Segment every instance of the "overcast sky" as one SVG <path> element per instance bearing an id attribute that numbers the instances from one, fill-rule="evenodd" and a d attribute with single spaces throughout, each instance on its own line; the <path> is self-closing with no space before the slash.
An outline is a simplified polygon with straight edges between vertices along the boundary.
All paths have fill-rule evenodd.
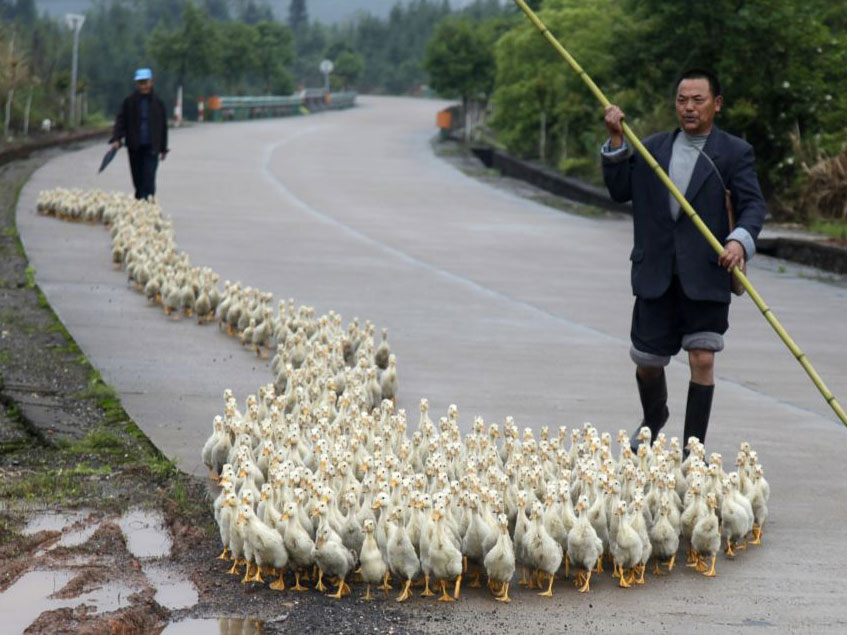
<path id="1" fill-rule="evenodd" d="M 398 0 L 306 0 L 310 18 L 329 23 L 343 20 L 363 10 L 379 16 L 386 16 L 392 7 Z M 46 9 L 50 14 L 60 16 L 70 12 L 82 12 L 91 5 L 91 0 L 35 0 L 40 13 Z M 287 13 L 290 0 L 268 0 L 278 18 L 285 19 Z M 474 0 L 450 0 L 452 7 L 459 8 L 469 4 Z M 410 0 L 399 0 L 405 4 Z"/>

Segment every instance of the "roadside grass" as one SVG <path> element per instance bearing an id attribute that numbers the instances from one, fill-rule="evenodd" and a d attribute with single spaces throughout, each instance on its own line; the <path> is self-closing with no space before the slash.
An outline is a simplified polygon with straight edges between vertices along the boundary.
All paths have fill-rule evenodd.
<path id="1" fill-rule="evenodd" d="M 827 236 L 834 239 L 847 241 L 847 220 L 842 221 L 832 220 L 813 220 L 809 226 L 810 230 Z"/>
<path id="2" fill-rule="evenodd" d="M 125 411 L 116 392 L 91 365 L 50 305 L 36 281 L 36 270 L 27 265 L 22 280 L 0 280 L 0 286 L 11 289 L 20 288 L 36 294 L 37 304 L 48 320 L 9 309 L 0 310 L 0 324 L 25 333 L 48 332 L 60 335 L 43 353 L 77 363 L 88 373 L 84 390 L 70 396 L 81 408 L 97 407 L 101 413 L 99 423 L 79 439 L 47 437 L 25 419 L 18 405 L 6 395 L 2 396 L 5 417 L 24 433 L 0 444 L 4 465 L 0 479 L 0 546 L 21 538 L 18 532 L 28 510 L 66 508 L 85 506 L 108 512 L 119 512 L 133 505 L 154 505 L 171 510 L 211 536 L 215 528 L 204 483 L 183 473 L 155 447 Z M 26 255 L 15 224 L 15 211 L 22 188 L 37 165 L 33 162 L 31 171 L 22 174 L 16 182 L 0 181 L 0 196 L 3 202 L 0 218 L 3 255 L 10 258 L 12 242 L 18 258 L 26 263 Z M 12 361 L 12 352 L 0 348 L 0 365 Z"/>
<path id="3" fill-rule="evenodd" d="M 80 440 L 72 442 L 65 447 L 63 451 L 69 454 L 83 455 L 87 454 L 114 455 L 122 454 L 126 455 L 127 446 L 126 441 L 117 434 L 111 431 L 99 428 L 90 432 Z"/>
<path id="4" fill-rule="evenodd" d="M 20 317 L 16 311 L 10 310 L 6 310 L 0 313 L 0 323 L 11 325 L 20 321 Z"/>
<path id="5" fill-rule="evenodd" d="M 50 349 L 56 353 L 73 356 L 74 361 L 87 369 L 87 383 L 84 389 L 73 395 L 74 400 L 95 404 L 103 414 L 100 425 L 77 440 L 38 438 L 22 418 L 18 407 L 13 402 L 6 410 L 6 416 L 19 422 L 31 435 L 0 444 L 0 454 L 22 468 L 0 480 L 0 500 L 31 506 L 95 506 L 104 511 L 121 511 L 132 502 L 120 492 L 135 491 L 148 502 L 152 499 L 180 515 L 194 520 L 194 526 L 213 536 L 215 524 L 209 516 L 209 504 L 206 496 L 197 492 L 202 488 L 197 480 L 181 472 L 176 464 L 161 453 L 126 413 L 116 392 L 93 367 L 55 313 L 35 280 L 36 270 L 29 265 L 25 270 L 24 288 L 37 293 L 37 305 L 49 314 L 50 320 L 45 330 L 61 335 L 60 342 Z M 0 321 L 31 334 L 45 328 L 24 323 L 16 312 L 8 310 L 0 313 Z M 12 527 L 18 525 L 0 512 L 0 544 L 4 543 Z M 2 229 L 4 235 L 15 239 L 18 252 L 26 257 L 14 226 Z M 9 351 L 0 350 L 0 364 L 11 360 Z M 112 491 L 120 493 L 112 496 L 104 494 Z"/>
<path id="6" fill-rule="evenodd" d="M 76 356 L 76 361 L 84 366 L 90 365 L 88 360 L 81 352 L 78 346 L 62 323 L 48 305 L 46 308 L 50 311 L 53 318 L 52 324 L 47 328 L 48 332 L 53 332 L 61 334 L 63 336 L 65 344 L 59 349 L 68 354 Z"/>
<path id="7" fill-rule="evenodd" d="M 131 490 L 148 503 L 152 500 L 175 511 L 179 516 L 194 519 L 196 526 L 212 535 L 215 526 L 209 517 L 209 504 L 206 496 L 199 492 L 200 485 L 198 481 L 180 471 L 175 463 L 163 455 L 131 421 L 125 419 L 121 422 L 104 423 L 78 440 L 56 442 L 54 448 L 39 446 L 31 439 L 22 439 L 0 445 L 0 452 L 7 460 L 24 466 L 14 474 L 0 480 L 0 500 L 10 502 L 10 508 L 22 505 L 34 508 L 56 506 L 66 507 L 93 506 L 108 512 L 121 512 L 133 503 L 124 493 Z M 123 411 L 117 400 L 115 407 Z M 0 512 L 0 522 L 4 522 Z"/>
<path id="8" fill-rule="evenodd" d="M 88 383 L 86 388 L 79 392 L 74 396 L 79 399 L 94 399 L 98 401 L 108 399 L 115 399 L 116 395 L 115 391 L 103 381 L 102 377 L 99 371 L 92 368 L 89 370 Z"/>

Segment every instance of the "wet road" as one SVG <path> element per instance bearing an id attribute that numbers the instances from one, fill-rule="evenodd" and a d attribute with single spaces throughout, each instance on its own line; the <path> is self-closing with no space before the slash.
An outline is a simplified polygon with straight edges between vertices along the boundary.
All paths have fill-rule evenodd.
<path id="1" fill-rule="evenodd" d="M 638 404 L 627 346 L 631 300 L 628 277 L 631 230 L 627 220 L 592 219 L 565 214 L 482 185 L 432 155 L 430 144 L 439 102 L 389 98 L 362 98 L 357 109 L 302 118 L 197 126 L 173 133 L 173 152 L 159 170 L 160 203 L 174 219 L 177 241 L 196 265 L 209 265 L 223 276 L 317 307 L 386 326 L 400 369 L 401 405 L 414 414 L 420 397 L 428 396 L 435 416 L 456 402 L 466 428 L 477 413 L 494 422 L 512 414 L 519 426 L 578 426 L 585 420 L 610 433 L 638 422 Z M 640 631 L 661 624 L 669 631 L 722 632 L 757 626 L 814 631 L 847 629 L 847 613 L 838 579 L 847 562 L 841 543 L 845 533 L 847 486 L 847 434 L 793 359 L 747 298 L 733 302 L 726 351 L 720 354 L 710 447 L 732 462 L 739 440 L 749 440 L 758 451 L 773 492 L 764 546 L 733 561 L 719 560 L 719 578 L 708 581 L 686 570 L 631 591 L 619 591 L 605 575 L 587 598 L 562 585 L 551 603 L 519 591 L 511 607 L 495 606 L 475 594 L 448 610 L 456 621 L 448 627 L 508 631 L 535 625 L 541 633 L 563 623 L 579 629 Z M 57 186 L 129 190 L 129 175 L 123 155 L 101 176 L 94 175 L 106 146 L 65 154 L 40 169 L 20 194 L 18 228 L 42 290 L 84 352 L 119 393 L 128 412 L 160 448 L 188 471 L 201 471 L 199 451 L 228 386 L 242 399 L 270 378 L 267 366 L 210 327 L 171 323 L 126 286 L 125 275 L 110 268 L 107 233 L 101 228 L 60 222 L 34 214 L 37 191 Z M 789 274 L 761 259 L 751 262 L 750 278 L 841 401 L 847 398 L 847 290 Z M 680 435 L 688 371 L 681 361 L 669 367 L 671 434 Z"/>

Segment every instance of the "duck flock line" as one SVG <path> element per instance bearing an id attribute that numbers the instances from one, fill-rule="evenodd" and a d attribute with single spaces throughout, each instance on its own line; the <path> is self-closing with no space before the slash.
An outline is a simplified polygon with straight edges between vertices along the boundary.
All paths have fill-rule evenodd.
<path id="1" fill-rule="evenodd" d="M 478 416 L 463 439 L 455 404 L 435 423 L 423 398 L 416 427 L 410 435 L 407 412 L 396 408 L 397 366 L 384 329 L 377 347 L 373 322 L 355 319 L 346 326 L 333 310 L 319 317 L 314 308 L 280 301 L 274 313 L 271 293 L 227 281 L 219 290 L 220 276 L 207 267 L 192 267 L 188 255 L 177 249 L 172 223 L 155 201 L 138 201 L 122 193 L 58 189 L 39 193 L 37 212 L 70 221 L 105 224 L 111 231 L 113 265 L 126 270 L 130 284 L 172 319 L 194 315 L 198 324 L 213 322 L 262 357 L 276 351 L 270 365 L 274 380 L 247 397 L 242 408 L 230 389 L 200 454 L 220 492 L 212 504 L 223 547 L 220 557 L 244 583 L 264 583 L 263 575 L 274 577 L 269 588 L 294 591 L 327 590 L 326 581 L 337 586 L 331 597 L 339 599 L 351 593 L 349 581 L 355 579 L 367 587 L 362 599 L 371 600 L 373 588 L 390 591 L 392 582 L 402 586 L 397 602 L 409 600 L 414 583 L 424 586 L 420 595 L 451 603 L 459 598 L 463 581 L 472 589 L 485 583 L 496 601 L 507 602 L 517 569 L 520 585 L 551 598 L 555 580 L 572 578 L 580 593 L 589 592 L 591 579 L 611 563 L 611 574 L 624 589 L 645 583 L 649 560 L 656 577 L 672 573 L 681 546 L 686 550 L 686 564 L 709 578 L 715 576 L 718 551 L 733 559 L 750 544 L 761 545 L 770 491 L 755 449 L 742 441 L 732 472 L 726 473 L 720 453 L 709 453 L 694 436 L 682 447 L 678 439 L 641 428 L 638 451 L 632 451 L 627 430 L 618 431 L 616 453 L 611 436 L 588 423 L 573 429 L 519 430 L 512 417 L 488 425 Z"/>

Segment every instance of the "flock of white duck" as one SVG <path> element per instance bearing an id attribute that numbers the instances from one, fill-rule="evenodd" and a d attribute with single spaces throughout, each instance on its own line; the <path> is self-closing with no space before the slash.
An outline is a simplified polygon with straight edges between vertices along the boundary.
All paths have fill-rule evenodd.
<path id="1" fill-rule="evenodd" d="M 406 411 L 396 410 L 397 368 L 384 331 L 377 347 L 373 323 L 354 320 L 345 328 L 334 311 L 318 317 L 314 308 L 281 302 L 274 313 L 271 294 L 227 282 L 218 290 L 219 276 L 210 269 L 190 266 L 188 255 L 177 250 L 171 223 L 154 201 L 136 201 L 125 194 L 56 190 L 39 194 L 38 211 L 65 219 L 106 223 L 111 229 L 113 263 L 126 269 L 130 283 L 174 318 L 194 314 L 199 323 L 214 320 L 260 355 L 276 350 L 271 365 L 274 380 L 246 398 L 243 410 L 230 390 L 224 391 L 224 408 L 202 450 L 202 458 L 221 490 L 213 505 L 223 547 L 220 559 L 233 561 L 229 573 L 242 575 L 242 583 L 263 583 L 263 575 L 277 576 L 269 587 L 283 591 L 287 571 L 294 575 L 292 590 L 303 591 L 306 578 L 323 592 L 326 580 L 337 584 L 334 599 L 351 593 L 348 581 L 356 577 L 366 585 L 365 599 L 371 599 L 373 586 L 388 592 L 392 580 L 403 586 L 397 601 L 410 599 L 413 583 L 423 584 L 422 594 L 447 602 L 458 600 L 463 579 L 476 588 L 485 580 L 496 601 L 507 602 L 515 571 L 519 568 L 519 584 L 550 598 L 557 575 L 572 576 L 581 593 L 589 591 L 592 573 L 602 573 L 606 561 L 621 588 L 643 583 L 650 558 L 655 576 L 672 572 L 681 543 L 687 548 L 687 564 L 711 578 L 721 544 L 730 559 L 749 544 L 760 545 L 770 491 L 756 453 L 747 442 L 740 445 L 733 471 L 726 473 L 720 453 L 709 454 L 696 438 L 689 439 L 687 459 L 678 439 L 641 429 L 638 453 L 631 452 L 627 431 L 618 431 L 616 452 L 610 433 L 600 434 L 589 422 L 573 430 L 519 429 L 511 417 L 487 425 L 479 416 L 463 439 L 456 405 L 435 423 L 430 417 L 427 399 L 421 399 L 417 426 L 410 436 Z"/>

